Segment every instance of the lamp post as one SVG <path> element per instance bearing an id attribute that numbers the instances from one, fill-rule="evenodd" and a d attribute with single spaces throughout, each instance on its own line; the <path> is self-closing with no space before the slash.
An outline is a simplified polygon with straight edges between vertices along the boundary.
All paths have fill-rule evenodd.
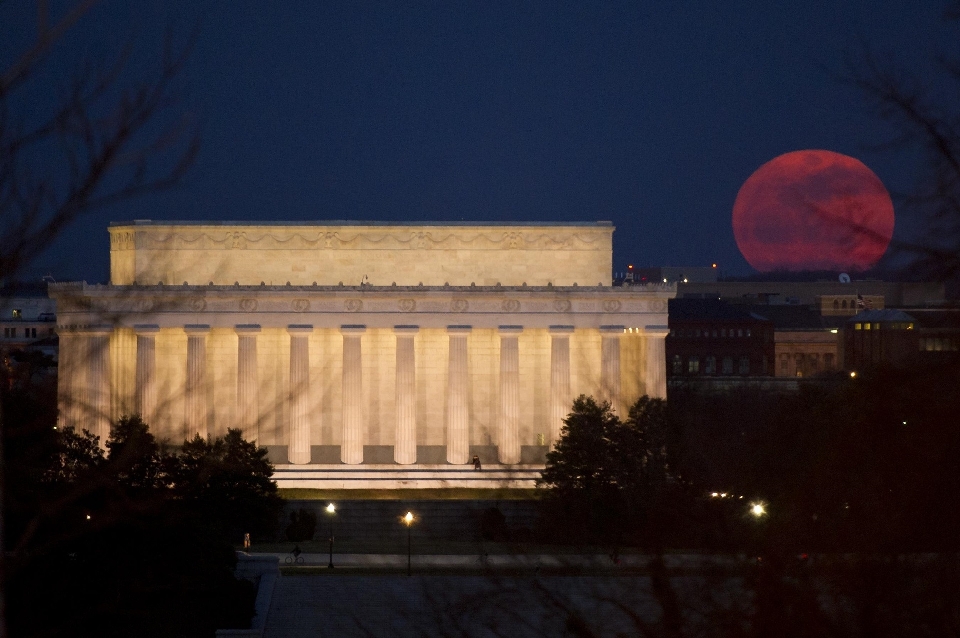
<path id="1" fill-rule="evenodd" d="M 328 568 L 334 568 L 333 559 L 334 529 L 334 525 L 336 509 L 334 503 L 329 503 L 325 509 L 330 517 L 329 555 L 329 559 Z"/>
<path id="2" fill-rule="evenodd" d="M 415 518 L 412 512 L 408 511 L 402 519 L 405 524 L 406 524 L 408 532 L 408 577 L 411 576 L 412 570 L 412 563 L 411 559 L 412 555 L 411 532 L 412 524 L 414 522 Z"/>

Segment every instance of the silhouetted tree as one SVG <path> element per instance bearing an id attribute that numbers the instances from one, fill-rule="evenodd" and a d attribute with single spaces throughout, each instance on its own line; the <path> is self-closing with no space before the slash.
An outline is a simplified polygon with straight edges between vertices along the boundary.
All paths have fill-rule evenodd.
<path id="1" fill-rule="evenodd" d="M 669 422 L 665 401 L 643 396 L 631 407 L 627 421 L 621 421 L 612 410 L 609 403 L 597 403 L 593 398 L 581 395 L 574 402 L 554 449 L 547 454 L 546 466 L 536 484 L 545 490 L 548 512 L 569 531 L 582 536 L 621 542 L 625 532 L 636 529 L 645 519 L 655 499 L 666 487 L 669 477 L 669 468 L 667 446 Z"/>
<path id="2" fill-rule="evenodd" d="M 185 442 L 178 455 L 173 472 L 175 497 L 209 524 L 214 524 L 230 538 L 239 540 L 246 531 L 257 537 L 274 536 L 282 504 L 276 484 L 272 479 L 273 467 L 267 459 L 267 451 L 243 439 L 240 429 L 229 429 L 226 435 L 209 441 L 200 437 Z"/>

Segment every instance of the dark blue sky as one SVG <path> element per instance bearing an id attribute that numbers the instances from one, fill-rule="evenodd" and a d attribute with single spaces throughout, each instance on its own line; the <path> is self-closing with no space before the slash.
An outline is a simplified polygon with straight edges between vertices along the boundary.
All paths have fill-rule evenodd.
<path id="1" fill-rule="evenodd" d="M 724 274 L 752 272 L 737 250 L 729 220 L 738 187 L 763 163 L 789 150 L 822 148 L 859 157 L 893 190 L 910 187 L 917 157 L 886 154 L 867 149 L 890 136 L 854 88 L 837 83 L 825 69 L 841 69 L 844 55 L 866 42 L 907 68 L 929 67 L 936 39 L 946 33 L 939 2 L 908 3 L 901 0 L 774 2 L 440 2 L 238 2 L 174 3 L 146 1 L 103 3 L 64 41 L 51 62 L 65 78 L 81 59 L 107 55 L 135 33 L 131 73 L 154 63 L 164 26 L 172 23 L 182 35 L 199 22 L 199 37 L 184 78 L 183 108 L 200 118 L 202 148 L 190 173 L 176 189 L 93 213 L 77 224 L 36 267 L 60 277 L 107 280 L 107 223 L 134 219 L 239 220 L 578 221 L 611 220 L 615 225 L 615 265 L 719 265 Z M 5 2 L 0 8 L 0 53 L 4 62 L 32 35 L 32 14 Z"/>

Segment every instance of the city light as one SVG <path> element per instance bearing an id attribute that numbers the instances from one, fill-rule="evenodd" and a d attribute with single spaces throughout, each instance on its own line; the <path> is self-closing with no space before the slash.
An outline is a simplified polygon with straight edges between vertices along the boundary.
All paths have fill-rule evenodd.
<path id="1" fill-rule="evenodd" d="M 750 513 L 757 518 L 763 517 L 766 513 L 765 506 L 760 502 L 751 504 Z"/>

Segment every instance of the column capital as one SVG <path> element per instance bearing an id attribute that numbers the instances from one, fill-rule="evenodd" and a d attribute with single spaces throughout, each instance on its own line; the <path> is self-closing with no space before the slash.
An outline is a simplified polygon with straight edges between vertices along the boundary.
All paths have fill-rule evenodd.
<path id="1" fill-rule="evenodd" d="M 160 330 L 159 325 L 153 324 L 135 324 L 133 328 L 137 336 L 155 336 Z"/>
<path id="2" fill-rule="evenodd" d="M 295 334 L 303 335 L 304 334 L 311 334 L 314 330 L 314 326 L 306 324 L 291 324 L 287 326 L 287 332 L 292 335 Z"/>
<path id="3" fill-rule="evenodd" d="M 550 325 L 549 328 L 549 333 L 552 335 L 569 335 L 574 333 L 575 327 L 572 325 Z"/>
<path id="4" fill-rule="evenodd" d="M 358 324 L 349 324 L 345 325 L 341 325 L 340 330 L 341 334 L 346 335 L 359 335 L 364 333 L 367 329 L 366 325 Z"/>
<path id="5" fill-rule="evenodd" d="M 189 335 L 200 335 L 209 333 L 210 329 L 210 325 L 204 324 L 185 324 L 184 327 L 184 331 Z"/>
<path id="6" fill-rule="evenodd" d="M 669 333 L 669 327 L 666 325 L 648 325 L 643 327 L 643 335 L 649 337 L 666 337 Z"/>
<path id="7" fill-rule="evenodd" d="M 513 336 L 518 335 L 523 332 L 523 326 L 519 325 L 499 325 L 498 328 L 498 333 L 502 336 Z"/>
<path id="8" fill-rule="evenodd" d="M 625 326 L 621 325 L 601 325 L 599 328 L 600 333 L 604 336 L 619 336 L 623 334 L 625 330 Z"/>
<path id="9" fill-rule="evenodd" d="M 397 335 L 416 335 L 419 331 L 419 326 L 415 325 L 394 325 L 394 333 Z"/>
<path id="10" fill-rule="evenodd" d="M 472 330 L 472 325 L 447 325 L 447 333 L 453 336 L 462 335 L 468 335 Z"/>
<path id="11" fill-rule="evenodd" d="M 258 324 L 239 324 L 235 326 L 235 331 L 239 334 L 255 334 L 261 332 L 261 326 Z"/>

